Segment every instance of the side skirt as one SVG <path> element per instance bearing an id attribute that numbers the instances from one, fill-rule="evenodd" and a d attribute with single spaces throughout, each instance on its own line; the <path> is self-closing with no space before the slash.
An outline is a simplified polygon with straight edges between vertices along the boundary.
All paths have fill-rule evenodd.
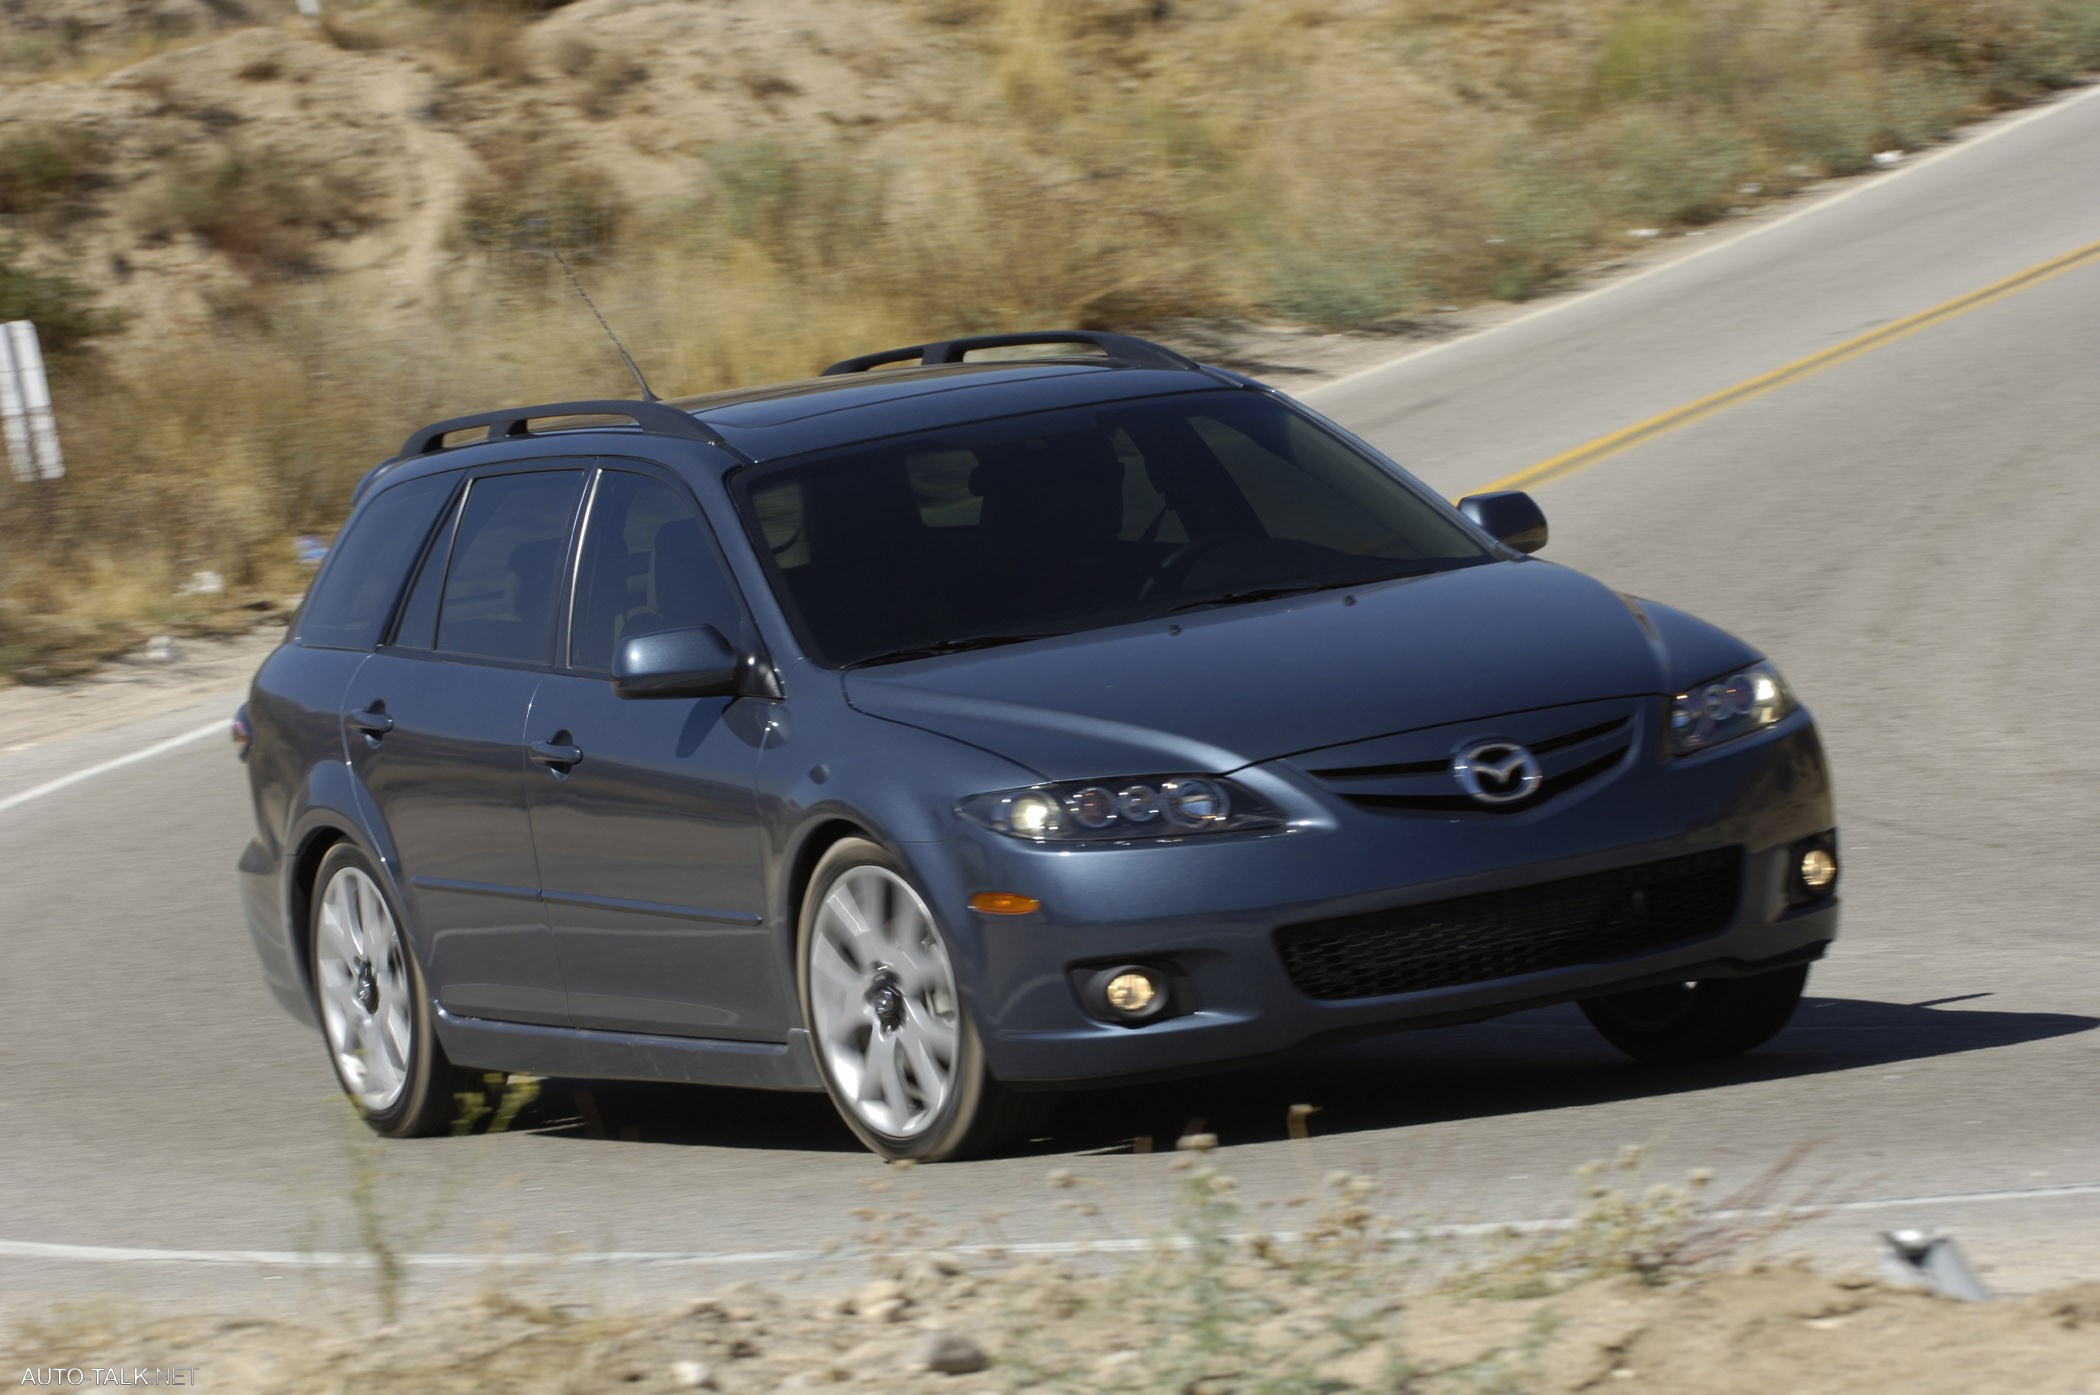
<path id="1" fill-rule="evenodd" d="M 519 1024 L 453 1015 L 437 1005 L 434 1018 L 438 1036 L 452 1062 L 469 1068 L 581 1079 L 655 1081 L 816 1093 L 823 1089 L 805 1029 L 793 1028 L 785 1044 L 677 1037 L 553 1026 Z"/>

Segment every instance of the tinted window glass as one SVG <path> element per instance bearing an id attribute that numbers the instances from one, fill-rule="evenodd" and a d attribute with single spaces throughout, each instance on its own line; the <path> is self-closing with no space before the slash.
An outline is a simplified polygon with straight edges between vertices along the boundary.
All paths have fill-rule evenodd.
<path id="1" fill-rule="evenodd" d="M 571 665 L 606 672 L 621 638 L 660 630 L 712 625 L 733 641 L 740 630 L 741 608 L 695 503 L 683 489 L 638 473 L 609 470 L 600 475 L 591 506 L 579 565 L 571 643 Z"/>
<path id="2" fill-rule="evenodd" d="M 1267 445 L 1239 428 L 1211 416 L 1191 417 L 1190 424 L 1230 477 L 1233 485 L 1250 504 L 1268 537 L 1326 545 L 1354 555 L 1404 555 L 1424 542 L 1405 529 L 1396 534 L 1377 506 L 1387 482 L 1365 474 L 1351 454 L 1303 419 L 1292 417 Z"/>
<path id="3" fill-rule="evenodd" d="M 478 478 L 472 484 L 460 519 L 446 575 L 437 629 L 437 649 L 448 654 L 545 662 L 550 652 L 564 552 L 583 478 L 580 469 Z"/>
<path id="4" fill-rule="evenodd" d="M 299 642 L 320 647 L 368 649 L 376 645 L 398 599 L 406 573 L 430 534 L 435 519 L 457 482 L 455 475 L 439 475 L 412 480 L 381 491 L 358 512 L 333 548 L 299 619 Z"/>
<path id="5" fill-rule="evenodd" d="M 809 560 L 803 537 L 803 508 L 800 482 L 792 478 L 774 477 L 753 485 L 749 494 L 750 512 L 759 526 L 761 539 L 781 568 L 799 567 Z"/>
<path id="6" fill-rule="evenodd" d="M 929 645 L 1095 628 L 1203 605 L 1232 603 L 1248 592 L 1365 584 L 1482 562 L 1489 557 L 1445 507 L 1408 487 L 1390 469 L 1274 397 L 1222 391 L 1056 412 L 965 426 L 867 448 L 747 471 L 739 477 L 742 505 L 812 653 L 834 665 L 906 656 Z"/>
<path id="7" fill-rule="evenodd" d="M 459 510 L 454 506 L 447 510 L 425 552 L 423 563 L 403 602 L 390 643 L 396 646 L 429 649 L 433 646 L 440 601 Z"/>
<path id="8" fill-rule="evenodd" d="M 971 483 L 978 462 L 970 451 L 954 449 L 936 449 L 908 454 L 905 461 L 922 522 L 929 527 L 975 527 L 981 518 L 982 502 Z"/>

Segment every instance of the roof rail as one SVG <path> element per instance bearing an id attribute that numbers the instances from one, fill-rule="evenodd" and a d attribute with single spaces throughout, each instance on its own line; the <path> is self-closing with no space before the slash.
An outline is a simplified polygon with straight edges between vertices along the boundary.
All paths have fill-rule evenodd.
<path id="1" fill-rule="evenodd" d="M 890 364 L 915 361 L 923 365 L 963 363 L 966 354 L 974 350 L 1035 345 L 1087 344 L 1099 347 L 1108 359 L 1137 367 L 1191 371 L 1201 367 L 1196 362 L 1162 346 L 1134 336 L 1099 331 L 1034 331 L 974 336 L 933 342 L 865 355 L 837 362 L 822 370 L 823 377 L 856 373 Z"/>
<path id="2" fill-rule="evenodd" d="M 530 423 L 537 419 L 599 415 L 629 418 L 645 431 L 719 444 L 721 438 L 703 422 L 686 411 L 657 402 L 624 400 L 585 400 L 506 409 L 457 417 L 420 428 L 408 437 L 398 456 L 403 459 L 445 449 L 444 438 L 453 432 L 486 426 L 488 439 L 531 436 Z"/>

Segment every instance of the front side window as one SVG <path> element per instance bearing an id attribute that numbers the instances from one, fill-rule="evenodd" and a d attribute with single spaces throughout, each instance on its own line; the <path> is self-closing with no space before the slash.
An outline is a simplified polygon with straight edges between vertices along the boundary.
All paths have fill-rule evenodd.
<path id="1" fill-rule="evenodd" d="M 813 656 L 835 667 L 919 656 L 928 651 L 1077 631 L 1286 591 L 1364 584 L 1480 563 L 1489 555 L 1452 514 L 1310 418 L 1264 393 L 1223 391 L 1010 418 L 747 471 L 738 477 L 739 507 Z"/>
<path id="2" fill-rule="evenodd" d="M 583 471 L 572 469 L 476 478 L 471 484 L 456 530 L 439 604 L 435 648 L 443 654 L 545 663 L 551 652 L 564 553 L 581 490 Z"/>
<path id="3" fill-rule="evenodd" d="M 694 500 L 683 490 L 646 474 L 608 469 L 601 474 L 589 508 L 578 569 L 571 633 L 570 665 L 580 669 L 607 672 L 622 638 L 663 630 L 712 626 L 734 641 L 740 632 L 741 606 Z"/>
<path id="4" fill-rule="evenodd" d="M 327 648 L 370 649 L 376 644 L 392 612 L 404 580 L 457 483 L 457 475 L 443 474 L 413 479 L 379 492 L 356 516 L 331 551 L 298 620 L 298 637 L 301 644 Z"/>

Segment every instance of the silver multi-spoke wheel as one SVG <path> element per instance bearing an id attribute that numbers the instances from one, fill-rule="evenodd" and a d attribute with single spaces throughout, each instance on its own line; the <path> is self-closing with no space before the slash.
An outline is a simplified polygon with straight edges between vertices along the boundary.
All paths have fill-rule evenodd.
<path id="1" fill-rule="evenodd" d="M 415 1014 L 414 977 L 400 929 L 378 886 L 364 870 L 347 864 L 333 873 L 320 897 L 314 943 L 314 975 L 324 1034 L 344 1088 L 367 1114 L 377 1115 L 393 1108 L 409 1083 Z"/>
<path id="2" fill-rule="evenodd" d="M 956 1085 L 962 1035 L 954 971 L 925 901 L 899 876 L 885 867 L 864 864 L 847 868 L 825 887 L 810 924 L 806 964 L 811 1032 L 838 1098 L 867 1129 L 899 1140 L 917 1137 L 935 1124 Z"/>

